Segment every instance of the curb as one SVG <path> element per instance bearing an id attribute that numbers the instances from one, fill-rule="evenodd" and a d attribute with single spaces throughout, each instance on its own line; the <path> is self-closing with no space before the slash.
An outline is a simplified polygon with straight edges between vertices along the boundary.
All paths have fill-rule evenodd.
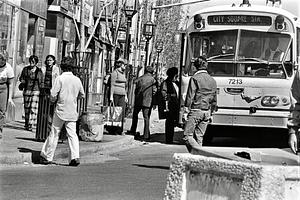
<path id="1" fill-rule="evenodd" d="M 121 139 L 115 140 L 111 142 L 103 143 L 99 142 L 86 146 L 88 145 L 81 145 L 80 148 L 80 156 L 81 158 L 88 155 L 97 153 L 104 154 L 108 154 L 116 152 L 136 144 L 134 140 L 133 136 L 128 135 L 124 135 Z M 56 151 L 54 159 L 67 159 L 68 157 L 68 146 L 66 145 L 65 147 L 61 148 Z"/>
<path id="2" fill-rule="evenodd" d="M 117 152 L 127 148 L 133 147 L 133 146 L 138 144 L 131 135 L 125 135 L 118 139 L 104 143 L 99 142 L 95 143 L 84 143 L 80 140 L 80 157 L 82 158 L 87 157 L 93 154 L 108 154 Z M 6 165 L 27 164 L 39 164 L 40 152 L 35 150 L 28 151 L 24 151 L 21 149 L 19 149 L 19 152 L 13 153 L 3 153 L 0 157 L 0 165 Z M 69 149 L 66 142 L 65 145 L 61 147 L 57 147 L 54 158 L 54 161 L 62 161 L 67 162 Z"/>

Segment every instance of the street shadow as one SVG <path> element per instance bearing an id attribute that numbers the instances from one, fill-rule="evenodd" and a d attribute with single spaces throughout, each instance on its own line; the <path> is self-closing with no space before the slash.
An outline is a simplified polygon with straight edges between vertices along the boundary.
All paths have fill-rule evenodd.
<path id="1" fill-rule="evenodd" d="M 110 135 L 122 135 L 122 131 L 123 133 L 121 126 L 116 126 L 104 125 L 104 127 L 103 134 Z"/>
<path id="2" fill-rule="evenodd" d="M 227 147 L 237 147 L 260 148 L 288 148 L 288 137 L 287 130 L 271 128 L 244 127 L 225 127 L 219 126 L 221 127 L 210 127 L 205 134 L 204 138 L 208 137 L 204 145 L 204 146 Z"/>
<path id="3" fill-rule="evenodd" d="M 33 150 L 28 148 L 18 147 L 19 152 L 24 153 L 31 153 L 31 159 L 32 163 L 37 164 L 41 164 L 40 161 L 40 155 L 41 151 L 39 151 Z M 62 166 L 67 167 L 72 167 L 74 166 L 69 166 L 69 164 L 67 163 L 62 163 L 54 162 L 51 164 L 49 164 L 49 166 L 54 165 Z"/>
<path id="4" fill-rule="evenodd" d="M 26 148 L 20 147 L 18 147 L 19 152 L 24 153 L 31 153 L 31 157 L 32 163 L 37 164 L 39 164 L 40 160 L 40 155 L 41 151 L 38 151 Z"/>
<path id="5" fill-rule="evenodd" d="M 166 143 L 165 140 L 166 140 L 165 137 L 165 133 L 154 133 L 156 134 L 151 134 L 150 139 L 149 143 L 150 142 L 157 142 L 165 144 Z M 183 137 L 183 131 L 175 131 L 174 134 L 173 141 L 173 145 L 184 145 L 184 143 L 182 139 Z"/>
<path id="6" fill-rule="evenodd" d="M 171 168 L 168 166 L 161 166 L 149 165 L 137 164 L 133 164 L 134 166 L 146 168 L 154 168 L 159 169 L 168 170 Z"/>
<path id="7" fill-rule="evenodd" d="M 16 139 L 29 141 L 40 142 L 42 142 L 43 144 L 44 140 L 38 140 L 34 138 L 30 138 L 20 137 L 16 137 Z"/>
<path id="8" fill-rule="evenodd" d="M 10 124 L 6 124 L 4 127 L 6 128 L 18 130 L 24 130 L 25 132 L 25 130 L 24 126 Z"/>

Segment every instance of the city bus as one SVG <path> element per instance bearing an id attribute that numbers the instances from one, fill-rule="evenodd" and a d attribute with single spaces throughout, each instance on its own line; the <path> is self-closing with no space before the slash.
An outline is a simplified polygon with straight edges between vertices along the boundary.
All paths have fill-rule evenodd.
<path id="1" fill-rule="evenodd" d="M 182 46 L 180 75 L 181 79 L 181 105 L 184 105 L 189 79 L 194 74 L 196 70 L 193 65 L 193 60 L 199 56 L 205 56 L 208 61 L 208 72 L 213 76 L 217 83 L 217 88 L 218 108 L 213 117 L 211 126 L 267 127 L 270 128 L 278 128 L 287 130 L 287 123 L 294 100 L 291 94 L 291 86 L 295 72 L 298 68 L 300 52 L 300 25 L 299 16 L 296 16 L 278 6 L 262 5 L 257 5 L 251 4 L 247 0 L 246 3 L 217 6 L 208 7 L 195 12 L 189 19 L 182 35 Z M 180 121 L 184 109 L 180 109 Z"/>

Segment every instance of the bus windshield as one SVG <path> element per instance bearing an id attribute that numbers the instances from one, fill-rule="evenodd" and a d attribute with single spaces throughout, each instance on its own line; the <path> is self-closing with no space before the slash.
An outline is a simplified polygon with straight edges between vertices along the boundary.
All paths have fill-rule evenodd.
<path id="1" fill-rule="evenodd" d="M 237 37 L 238 30 L 230 30 L 226 31 L 215 31 L 211 32 L 193 33 L 191 35 L 191 41 L 190 39 L 191 44 L 193 57 L 196 57 L 200 55 L 204 55 L 208 57 L 207 58 L 211 59 L 222 60 L 233 60 L 235 56 Z"/>
<path id="2" fill-rule="evenodd" d="M 291 39 L 290 35 L 284 34 L 272 33 L 268 33 L 255 31 L 241 30 L 240 44 L 239 47 L 238 59 L 242 60 L 246 58 L 258 58 L 262 60 L 269 61 L 282 61 L 286 52 L 287 52 L 289 44 Z"/>
<path id="3" fill-rule="evenodd" d="M 195 33 L 191 33 L 189 43 L 190 50 L 187 59 L 186 72 L 190 75 L 194 74 L 196 70 L 191 62 L 191 59 L 203 55 L 207 57 L 209 62 L 208 69 L 211 74 L 215 76 L 230 76 L 253 77 L 280 78 L 286 78 L 286 76 L 291 76 L 292 72 L 288 64 L 291 60 L 290 51 L 291 36 L 287 34 L 264 32 L 245 30 L 223 30 L 221 31 L 201 32 Z"/>

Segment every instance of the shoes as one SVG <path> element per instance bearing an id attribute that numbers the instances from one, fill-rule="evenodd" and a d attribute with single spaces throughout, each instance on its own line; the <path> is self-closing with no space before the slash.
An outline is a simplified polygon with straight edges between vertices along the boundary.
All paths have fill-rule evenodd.
<path id="1" fill-rule="evenodd" d="M 79 158 L 75 159 L 72 159 L 70 163 L 69 162 L 69 166 L 77 166 L 81 163 L 80 162 Z"/>
<path id="2" fill-rule="evenodd" d="M 32 127 L 30 126 L 25 126 L 25 130 L 30 131 L 32 131 Z"/>
<path id="3" fill-rule="evenodd" d="M 48 161 L 48 160 L 41 156 L 40 157 L 40 162 L 38 163 L 45 165 L 53 164 L 53 162 L 52 161 Z"/>
<path id="4" fill-rule="evenodd" d="M 142 136 L 138 133 L 137 132 L 134 136 L 134 140 L 143 140 L 143 136 Z"/>
<path id="5" fill-rule="evenodd" d="M 135 135 L 133 136 L 137 135 L 141 135 L 140 134 L 139 132 L 135 132 L 128 130 L 126 133 L 126 135 Z"/>
<path id="6" fill-rule="evenodd" d="M 149 136 L 149 138 L 145 138 L 142 136 L 137 134 L 134 136 L 134 140 L 138 140 L 143 142 L 146 143 L 150 142 L 151 140 Z"/>

